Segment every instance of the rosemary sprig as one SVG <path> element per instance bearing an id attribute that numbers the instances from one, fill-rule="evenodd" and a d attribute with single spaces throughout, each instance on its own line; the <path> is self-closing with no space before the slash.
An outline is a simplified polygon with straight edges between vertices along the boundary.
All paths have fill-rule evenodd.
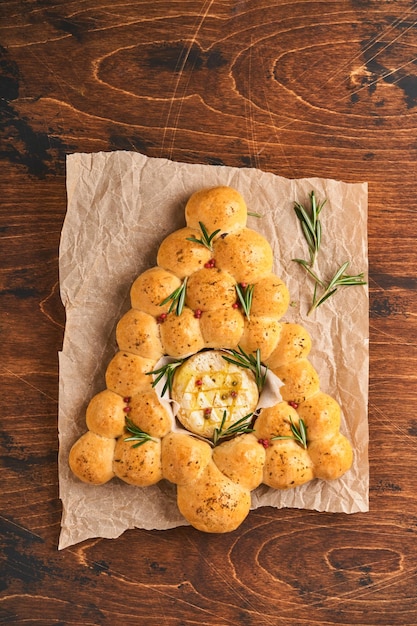
<path id="1" fill-rule="evenodd" d="M 321 241 L 322 229 L 321 222 L 319 218 L 320 213 L 326 202 L 326 198 L 323 202 L 317 202 L 317 199 L 313 190 L 309 195 L 311 206 L 310 212 L 301 204 L 295 201 L 294 210 L 301 224 L 304 236 L 308 245 L 310 257 L 310 267 L 314 265 L 315 260 L 320 247 Z"/>
<path id="2" fill-rule="evenodd" d="M 296 202 L 294 206 L 294 209 L 302 227 L 303 233 L 308 245 L 309 251 L 309 261 L 301 259 L 294 259 L 292 260 L 302 266 L 314 281 L 314 288 L 312 302 L 308 314 L 309 315 L 335 293 L 339 286 L 366 285 L 363 272 L 356 275 L 350 275 L 345 273 L 349 264 L 349 260 L 342 264 L 328 283 L 322 280 L 313 269 L 320 247 L 322 235 L 322 229 L 319 215 L 326 201 L 318 203 L 313 190 L 310 194 L 311 208 L 310 212 L 303 206 Z M 319 289 L 323 291 L 319 295 Z"/>
<path id="3" fill-rule="evenodd" d="M 281 436 L 275 436 L 270 439 L 273 440 L 280 440 L 291 439 L 296 441 L 299 445 L 305 449 L 307 449 L 307 428 L 303 419 L 299 417 L 299 422 L 297 426 L 290 416 L 290 427 L 293 435 Z"/>
<path id="4" fill-rule="evenodd" d="M 231 350 L 227 351 L 234 357 L 232 358 L 222 354 L 223 359 L 238 366 L 246 368 L 253 372 L 259 392 L 262 390 L 265 384 L 268 368 L 261 363 L 260 351 L 258 348 L 255 354 L 248 354 L 238 345 L 239 351 Z"/>
<path id="5" fill-rule="evenodd" d="M 247 215 L 250 216 L 258 218 L 261 218 L 262 216 L 262 215 L 256 212 L 247 211 Z"/>
<path id="6" fill-rule="evenodd" d="M 211 251 L 212 249 L 212 242 L 215 236 L 219 233 L 221 229 L 216 229 L 213 233 L 209 234 L 206 228 L 202 222 L 199 222 L 200 230 L 201 228 L 202 236 L 200 240 L 195 237 L 190 237 L 186 239 L 188 240 L 203 245 Z"/>
<path id="7" fill-rule="evenodd" d="M 227 438 L 241 434 L 253 432 L 254 430 L 250 425 L 253 413 L 248 414 L 237 421 L 227 428 L 225 430 L 224 427 L 227 415 L 227 411 L 223 411 L 223 416 L 220 427 L 214 429 L 213 438 L 213 445 L 216 446 L 221 439 Z"/>
<path id="8" fill-rule="evenodd" d="M 154 371 L 147 372 L 147 375 L 155 375 L 155 380 L 151 383 L 153 388 L 158 384 L 160 380 L 166 377 L 165 383 L 161 392 L 161 396 L 163 396 L 167 390 L 172 391 L 173 378 L 175 373 L 176 368 L 181 365 L 184 361 L 184 359 L 178 359 L 178 360 L 168 363 Z"/>
<path id="9" fill-rule="evenodd" d="M 235 289 L 243 310 L 248 320 L 250 319 L 250 312 L 252 304 L 253 297 L 254 285 L 247 285 L 244 283 L 236 284 Z"/>
<path id="10" fill-rule="evenodd" d="M 181 315 L 184 307 L 185 301 L 187 283 L 188 277 L 185 277 L 181 285 L 176 289 L 160 303 L 160 306 L 164 306 L 166 304 L 171 301 L 168 313 L 170 313 L 175 310 L 177 316 Z"/>
<path id="11" fill-rule="evenodd" d="M 136 448 L 144 444 L 148 441 L 155 441 L 155 439 L 148 434 L 133 423 L 130 419 L 126 417 L 125 419 L 126 423 L 126 429 L 132 436 L 125 438 L 124 441 L 133 441 L 137 442 L 131 447 Z"/>
<path id="12" fill-rule="evenodd" d="M 331 296 L 336 292 L 339 286 L 365 285 L 364 274 L 363 272 L 356 275 L 351 275 L 344 273 L 349 265 L 348 261 L 342 264 L 328 284 L 326 285 L 309 266 L 306 261 L 296 259 L 295 261 L 302 265 L 309 274 L 315 280 L 315 287 L 313 295 L 312 304 L 307 314 L 309 314 L 326 301 Z M 319 297 L 317 294 L 317 285 L 323 288 L 323 292 Z"/>

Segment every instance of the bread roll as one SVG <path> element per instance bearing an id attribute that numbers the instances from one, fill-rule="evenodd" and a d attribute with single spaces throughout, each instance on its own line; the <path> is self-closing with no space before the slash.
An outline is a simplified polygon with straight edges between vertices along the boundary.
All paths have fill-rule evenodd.
<path id="1" fill-rule="evenodd" d="M 122 397 L 109 389 L 105 389 L 94 396 L 87 407 L 86 414 L 86 424 L 88 429 L 93 432 L 104 437 L 111 438 L 115 438 L 121 435 L 123 431 L 125 423 L 125 414 L 124 409 L 126 405 Z"/>
<path id="2" fill-rule="evenodd" d="M 175 484 L 185 485 L 198 479 L 211 460 L 212 450 L 208 443 L 195 438 L 183 433 L 171 432 L 162 440 L 162 466 L 163 476 L 171 482 Z"/>
<path id="3" fill-rule="evenodd" d="M 200 476 L 191 484 L 177 485 L 177 501 L 180 512 L 193 526 L 199 530 L 210 533 L 224 533 L 233 531 L 240 525 L 249 513 L 251 502 L 250 491 L 226 477 L 217 467 L 211 460 Z"/>
<path id="4" fill-rule="evenodd" d="M 210 234 L 219 229 L 223 232 L 231 232 L 246 225 L 247 217 L 247 209 L 245 201 L 238 191 L 228 186 L 221 186 L 212 188 L 204 189 L 195 192 L 189 199 L 185 208 L 185 215 L 187 226 L 198 230 L 201 221 Z"/>
<path id="5" fill-rule="evenodd" d="M 154 267 L 140 274 L 133 284 L 130 291 L 130 295 L 132 308 L 137 309 L 154 316 L 158 316 L 169 311 L 170 303 L 162 305 L 162 302 L 176 290 L 181 284 L 181 280 L 171 272 L 159 267 Z"/>
<path id="6" fill-rule="evenodd" d="M 158 483 L 162 478 L 161 451 L 161 443 L 160 439 L 148 441 L 136 447 L 134 442 L 125 440 L 132 435 L 126 431 L 117 441 L 114 452 L 113 469 L 115 475 L 125 482 L 132 485 L 143 487 L 149 486 Z"/>
<path id="7" fill-rule="evenodd" d="M 170 313 L 160 327 L 161 339 L 165 354 L 178 358 L 184 358 L 193 354 L 201 350 L 205 347 L 204 340 L 201 333 L 199 319 L 195 317 L 194 313 L 189 307 L 185 307 L 180 315 L 174 313 Z"/>
<path id="8" fill-rule="evenodd" d="M 240 435 L 233 439 L 224 442 L 213 449 L 213 461 L 223 474 L 236 483 L 250 490 L 254 489 L 260 485 L 263 479 L 263 471 L 266 455 L 264 447 L 260 444 L 254 435 L 249 433 Z"/>
<path id="9" fill-rule="evenodd" d="M 204 311 L 200 319 L 200 328 L 206 348 L 215 348 L 237 349 L 241 339 L 244 329 L 244 318 L 240 310 L 231 307 L 217 309 L 213 311 Z"/>
<path id="10" fill-rule="evenodd" d="M 116 328 L 116 340 L 121 351 L 127 351 L 140 356 L 157 361 L 163 356 L 163 350 L 160 338 L 159 325 L 153 316 L 141 311 L 134 309 L 130 309 L 119 321 Z"/>
<path id="11" fill-rule="evenodd" d="M 246 283 L 250 284 L 255 283 L 265 277 L 272 271 L 273 263 L 273 256 L 271 247 L 268 241 L 261 235 L 255 231 L 247 228 L 243 228 L 216 240 L 214 244 L 214 257 L 216 261 L 216 267 L 228 271 L 235 279 L 239 283 Z"/>
<path id="12" fill-rule="evenodd" d="M 106 483 L 114 477 L 113 466 L 113 462 L 116 440 L 112 438 L 107 438 L 87 430 L 75 443 L 70 450 L 69 457 L 69 465 L 71 470 L 81 481 L 92 484 L 99 485 Z"/>
<path id="13" fill-rule="evenodd" d="M 211 311 L 223 308 L 230 308 L 236 301 L 236 282 L 231 275 L 227 272 L 214 268 L 209 269 L 203 268 L 190 276 L 187 284 L 186 299 L 186 303 L 192 310 Z"/>
<path id="14" fill-rule="evenodd" d="M 211 259 L 211 251 L 205 246 L 190 240 L 190 238 L 201 239 L 202 234 L 200 229 L 195 229 L 187 227 L 173 232 L 164 239 L 159 248 L 157 256 L 157 262 L 159 266 L 171 272 L 182 279 L 203 268 L 205 264 Z"/>
<path id="15" fill-rule="evenodd" d="M 152 386 L 152 378 L 147 374 L 153 370 L 156 361 L 149 359 L 123 351 L 118 351 L 108 365 L 105 376 L 106 383 L 106 387 L 112 391 L 119 394 L 124 397 L 131 397 L 141 392 L 145 392 L 150 390 Z"/>

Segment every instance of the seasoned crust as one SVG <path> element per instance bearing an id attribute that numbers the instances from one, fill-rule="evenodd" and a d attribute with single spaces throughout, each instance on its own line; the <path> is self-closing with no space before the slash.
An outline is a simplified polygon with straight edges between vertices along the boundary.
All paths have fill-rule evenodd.
<path id="1" fill-rule="evenodd" d="M 194 482 L 183 485 L 178 485 L 177 492 L 177 501 L 180 512 L 196 529 L 211 533 L 224 533 L 233 531 L 240 525 L 249 513 L 251 503 L 250 490 L 232 481 L 223 474 L 211 460 L 202 473 Z"/>
<path id="2" fill-rule="evenodd" d="M 273 256 L 272 249 L 269 243 L 262 235 L 255 231 L 248 228 L 243 228 L 229 234 L 223 238 L 217 239 L 214 244 L 214 257 L 216 261 L 216 266 L 229 272 L 235 279 L 239 283 L 245 282 L 250 284 L 255 283 L 265 277 L 272 271 L 273 263 Z"/>
<path id="3" fill-rule="evenodd" d="M 204 224 L 205 227 L 210 234 L 219 228 L 223 232 L 230 232 L 246 225 L 247 217 L 247 209 L 245 201 L 238 191 L 228 186 L 220 186 L 212 188 L 204 189 L 195 192 L 189 199 L 185 208 L 185 215 L 187 226 L 198 230 L 200 222 Z"/>
<path id="4" fill-rule="evenodd" d="M 106 483 L 114 477 L 113 464 L 114 453 L 116 440 L 113 438 L 107 438 L 87 430 L 75 443 L 70 450 L 69 457 L 69 465 L 72 471 L 81 481 L 92 484 L 99 485 Z"/>
<path id="5" fill-rule="evenodd" d="M 139 275 L 133 283 L 130 291 L 130 295 L 132 308 L 137 309 L 154 316 L 158 316 L 168 311 L 170 304 L 162 305 L 162 302 L 181 285 L 181 280 L 173 273 L 159 267 L 153 267 Z"/>
<path id="6" fill-rule="evenodd" d="M 157 264 L 161 267 L 173 273 L 181 279 L 192 274 L 198 270 L 203 268 L 205 263 L 207 263 L 211 257 L 211 251 L 206 247 L 194 241 L 190 241 L 190 238 L 201 239 L 201 231 L 193 228 L 186 227 L 173 232 L 164 239 L 159 248 L 157 256 Z"/>
<path id="7" fill-rule="evenodd" d="M 130 309 L 119 321 L 116 328 L 116 340 L 121 351 L 127 351 L 140 356 L 157 361 L 163 356 L 163 348 L 160 339 L 159 325 L 153 316 L 145 312 L 134 309 Z"/>
<path id="8" fill-rule="evenodd" d="M 218 309 L 231 307 L 236 301 L 236 282 L 232 276 L 227 272 L 220 269 L 210 268 L 203 268 L 190 276 L 187 283 L 186 302 L 189 307 L 194 310 L 211 311 Z"/>

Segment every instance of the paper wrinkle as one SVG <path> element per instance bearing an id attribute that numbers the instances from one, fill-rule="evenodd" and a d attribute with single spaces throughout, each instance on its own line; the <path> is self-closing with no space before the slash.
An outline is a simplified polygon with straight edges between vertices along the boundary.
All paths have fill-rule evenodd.
<path id="1" fill-rule="evenodd" d="M 316 480 L 292 490 L 278 491 L 262 485 L 252 493 L 252 508 L 267 506 L 350 513 L 368 510 L 369 469 L 368 464 L 368 424 L 367 417 L 369 356 L 368 287 L 364 286 L 342 288 L 310 317 L 306 316 L 312 294 L 312 282 L 293 258 L 308 258 L 308 251 L 293 209 L 294 201 L 307 202 L 312 189 L 320 200 L 328 198 L 321 215 L 323 236 L 316 272 L 329 279 L 343 262 L 350 260 L 348 274 L 367 273 L 367 183 L 352 184 L 323 178 L 288 179 L 255 169 L 180 163 L 126 151 L 67 156 L 67 183 L 68 209 L 62 230 L 59 259 L 61 296 L 67 317 L 63 348 L 59 356 L 60 374 L 59 412 L 59 481 L 63 512 L 59 549 L 93 537 L 115 538 L 131 527 L 162 530 L 188 524 L 177 510 L 176 487 L 165 480 L 150 488 L 133 487 L 115 478 L 104 486 L 86 485 L 73 476 L 68 467 L 68 454 L 73 443 L 86 430 L 85 411 L 89 400 L 105 387 L 104 375 L 109 362 L 116 351 L 115 328 L 119 318 L 130 308 L 129 291 L 138 274 L 155 265 L 158 248 L 165 236 L 185 225 L 184 208 L 189 196 L 203 187 L 230 185 L 239 190 L 247 202 L 248 210 L 262 215 L 261 219 L 249 216 L 248 226 L 263 234 L 270 242 L 274 252 L 274 271 L 286 284 L 290 292 L 291 305 L 282 320 L 302 324 L 310 333 L 313 344 L 309 359 L 319 374 L 321 390 L 334 397 L 342 407 L 342 432 L 348 436 L 354 449 L 353 467 L 340 479 L 328 482 Z"/>

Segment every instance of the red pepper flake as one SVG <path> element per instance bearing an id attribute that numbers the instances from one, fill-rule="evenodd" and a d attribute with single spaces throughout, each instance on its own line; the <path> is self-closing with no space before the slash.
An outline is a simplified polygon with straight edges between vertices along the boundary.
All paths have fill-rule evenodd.
<path id="1" fill-rule="evenodd" d="M 195 382 L 196 386 L 200 386 L 202 385 L 202 381 L 201 379 L 197 379 Z"/>
<path id="2" fill-rule="evenodd" d="M 123 411 L 127 413 L 131 411 L 131 407 L 129 406 L 125 406 L 123 409 Z"/>
<path id="3" fill-rule="evenodd" d="M 204 264 L 204 267 L 209 269 L 214 268 L 216 267 L 216 263 L 214 258 L 212 258 Z"/>
<path id="4" fill-rule="evenodd" d="M 269 447 L 270 443 L 268 439 L 258 439 L 258 443 L 261 444 L 266 450 Z"/>
<path id="5" fill-rule="evenodd" d="M 128 404 L 129 402 L 130 404 L 131 398 L 129 397 L 125 397 L 124 396 L 123 401 Z"/>
<path id="6" fill-rule="evenodd" d="M 202 313 L 201 309 L 196 309 L 194 312 L 194 316 L 196 319 L 200 319 L 202 315 Z"/>
<path id="7" fill-rule="evenodd" d="M 163 323 L 167 318 L 167 313 L 163 313 L 157 317 L 157 323 Z"/>
<path id="8" fill-rule="evenodd" d="M 233 303 L 232 307 L 233 309 L 237 309 L 239 308 L 239 304 L 240 303 L 237 302 Z"/>
<path id="9" fill-rule="evenodd" d="M 297 409 L 299 405 L 298 404 L 297 402 L 293 401 L 288 401 L 288 403 L 292 408 Z"/>
<path id="10" fill-rule="evenodd" d="M 230 395 L 231 395 L 232 398 L 236 398 L 238 394 L 237 395 L 237 391 L 231 391 Z"/>
<path id="11" fill-rule="evenodd" d="M 241 281 L 240 286 L 242 289 L 246 289 L 247 285 L 247 283 L 246 282 L 242 282 Z"/>
<path id="12" fill-rule="evenodd" d="M 205 408 L 204 411 L 204 416 L 205 418 L 209 418 L 211 414 L 212 410 L 211 408 Z"/>

